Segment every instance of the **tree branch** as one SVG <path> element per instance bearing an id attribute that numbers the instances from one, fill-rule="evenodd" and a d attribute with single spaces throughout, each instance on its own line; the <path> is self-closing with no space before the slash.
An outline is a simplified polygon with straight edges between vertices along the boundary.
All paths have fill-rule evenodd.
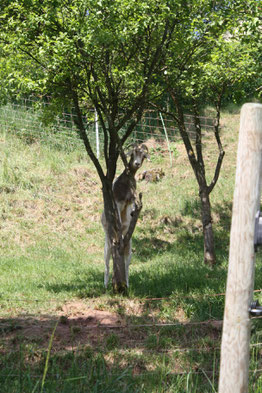
<path id="1" fill-rule="evenodd" d="M 184 143 L 187 153 L 189 161 L 194 172 L 199 185 L 200 184 L 201 184 L 200 174 L 200 170 L 198 162 L 193 148 L 189 137 L 185 127 L 183 110 L 179 101 L 179 99 L 176 94 L 172 89 L 169 89 L 169 92 L 172 99 L 176 108 L 178 116 L 178 119 L 177 117 L 179 131 Z"/>
<path id="2" fill-rule="evenodd" d="M 222 97 L 225 90 L 225 85 L 223 85 L 219 96 L 216 105 L 217 114 L 216 115 L 216 122 L 214 127 L 215 131 L 216 132 L 214 132 L 219 151 L 219 154 L 213 179 L 208 187 L 208 193 L 211 193 L 216 184 L 219 177 L 220 172 L 223 160 L 225 153 L 223 149 L 222 142 L 221 142 L 219 130 L 220 124 L 221 109 Z"/>
<path id="3" fill-rule="evenodd" d="M 125 248 L 128 244 L 132 236 L 136 226 L 142 207 L 142 193 L 139 193 L 139 199 L 136 198 L 135 204 L 135 209 L 132 213 L 132 218 L 130 223 L 129 228 L 123 240 L 124 242 L 124 246 Z"/>
<path id="4" fill-rule="evenodd" d="M 105 177 L 103 170 L 100 164 L 93 151 L 86 133 L 85 128 L 83 123 L 83 119 L 81 110 L 79 106 L 79 102 L 77 93 L 71 88 L 71 92 L 76 112 L 77 118 L 75 121 L 79 131 L 81 139 L 83 140 L 86 150 L 88 154 L 95 166 L 102 183 L 103 184 Z"/>
<path id="5" fill-rule="evenodd" d="M 200 117 L 199 112 L 195 98 L 193 96 L 193 104 L 194 122 L 196 134 L 196 140 L 195 144 L 196 146 L 197 160 L 199 164 L 202 168 L 203 169 L 203 173 L 205 172 L 203 156 L 202 151 L 202 129 L 200 120 L 199 115 Z"/>
<path id="6" fill-rule="evenodd" d="M 175 114 L 170 112 L 166 110 L 161 106 L 152 102 L 150 102 L 150 106 L 151 106 L 159 112 L 161 112 L 171 117 L 178 123 L 178 118 Z"/>

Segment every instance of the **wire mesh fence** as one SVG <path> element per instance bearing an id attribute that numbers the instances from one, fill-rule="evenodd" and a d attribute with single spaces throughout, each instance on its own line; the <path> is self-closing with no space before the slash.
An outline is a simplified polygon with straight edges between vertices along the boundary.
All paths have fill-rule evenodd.
<path id="1" fill-rule="evenodd" d="M 23 101 L 16 103 L 10 103 L 4 106 L 0 107 L 0 128 L 4 131 L 25 139 L 27 143 L 39 142 L 48 143 L 53 146 L 67 150 L 73 150 L 77 145 L 82 147 L 82 142 L 78 136 L 76 127 L 74 123 L 73 114 L 64 112 L 59 116 L 55 116 L 51 121 L 47 121 L 45 111 L 44 111 L 46 103 L 39 103 L 36 106 L 34 101 L 30 99 L 24 99 Z"/>
<path id="2" fill-rule="evenodd" d="M 83 149 L 83 144 L 80 138 L 75 122 L 75 116 L 71 110 L 65 110 L 58 115 L 54 116 L 48 110 L 49 102 L 41 101 L 31 97 L 15 102 L 0 107 L 0 129 L 5 132 L 12 133 L 25 139 L 29 144 L 37 141 L 50 144 L 55 147 L 71 151 L 77 147 Z M 141 120 L 136 126 L 129 141 L 138 143 L 145 142 L 149 139 L 154 139 L 159 143 L 176 141 L 180 138 L 178 129 L 174 121 L 171 117 L 153 110 L 146 110 Z M 103 141 L 103 133 L 94 109 L 90 108 L 83 119 L 91 146 L 98 156 L 102 153 Z M 214 129 L 214 118 L 201 116 L 200 119 L 204 135 Z M 195 128 L 193 116 L 185 115 L 185 125 L 190 138 L 194 140 L 195 132 Z M 124 127 L 121 131 L 121 134 L 125 131 Z"/>

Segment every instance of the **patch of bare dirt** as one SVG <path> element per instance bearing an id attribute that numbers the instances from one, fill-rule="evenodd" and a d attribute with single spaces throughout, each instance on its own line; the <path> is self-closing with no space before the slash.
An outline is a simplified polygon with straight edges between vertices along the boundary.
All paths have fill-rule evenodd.
<path id="1" fill-rule="evenodd" d="M 154 150 L 158 148 L 160 144 L 162 145 L 160 146 L 165 146 L 166 144 L 166 142 L 162 142 L 161 140 L 161 143 L 157 141 L 155 138 L 151 138 L 147 140 L 146 141 L 145 143 L 149 150 L 150 153 L 150 150 Z"/>
<path id="2" fill-rule="evenodd" d="M 119 315 L 112 313 L 112 312 L 94 309 L 88 309 L 85 303 L 78 301 L 74 301 L 65 304 L 61 309 L 59 313 L 62 317 L 66 317 L 68 321 L 77 319 L 85 321 L 86 324 L 93 327 L 102 326 L 121 325 L 122 323 L 121 319 L 120 319 Z"/>
<path id="3" fill-rule="evenodd" d="M 12 320 L 4 320 L 0 321 L 1 342 L 3 339 L 7 345 L 4 350 L 11 346 L 15 346 L 22 341 L 25 342 L 32 342 L 37 343 L 38 347 L 43 348 L 47 348 L 53 331 L 56 326 L 53 344 L 54 350 L 71 349 L 76 348 L 82 345 L 96 345 L 101 342 L 110 329 L 110 326 L 124 326 L 124 322 L 120 316 L 113 312 L 88 308 L 84 302 L 79 301 L 75 301 L 64 304 L 55 316 L 18 317 Z"/>
<path id="4" fill-rule="evenodd" d="M 126 362 L 125 357 L 121 358 L 121 347 L 124 352 L 128 348 L 137 351 L 144 350 L 149 333 L 148 329 L 142 328 L 143 324 L 151 324 L 165 322 L 165 320 L 159 319 L 159 310 L 148 306 L 149 304 L 132 301 L 122 305 L 118 305 L 118 311 L 100 310 L 95 308 L 81 300 L 75 300 L 65 304 L 59 309 L 55 315 L 28 316 L 20 316 L 10 319 L 0 319 L 0 353 L 4 354 L 14 351 L 18 351 L 22 343 L 24 347 L 34 351 L 36 355 L 31 358 L 32 363 L 39 353 L 48 349 L 53 332 L 52 352 L 55 353 L 67 351 L 75 351 L 89 347 L 96 349 L 102 346 L 106 349 L 111 335 L 113 337 L 117 336 L 120 358 L 121 362 Z M 211 344 L 216 343 L 221 333 L 222 321 L 211 321 L 205 325 L 198 326 L 194 326 L 195 335 L 192 335 L 192 328 L 182 308 L 178 308 L 174 317 L 174 322 L 184 323 L 183 333 L 179 336 L 175 328 L 173 332 L 174 339 L 177 334 L 177 339 L 182 348 L 198 345 L 200 338 L 209 335 Z M 129 324 L 134 326 L 134 322 L 137 327 L 131 330 Z M 200 336 L 196 342 L 194 336 Z M 155 332 L 154 326 L 151 332 Z M 120 313 L 122 307 L 123 314 Z M 140 373 L 139 366 L 137 372 Z M 129 320 L 132 314 L 132 320 Z"/>

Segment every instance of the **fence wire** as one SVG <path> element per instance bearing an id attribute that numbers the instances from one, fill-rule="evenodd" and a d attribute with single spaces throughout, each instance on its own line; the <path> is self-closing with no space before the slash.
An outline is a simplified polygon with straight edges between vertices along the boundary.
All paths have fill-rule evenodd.
<path id="1" fill-rule="evenodd" d="M 64 111 L 58 116 L 53 116 L 48 102 L 40 101 L 33 97 L 16 102 L 8 103 L 7 105 L 0 107 L 0 129 L 5 132 L 11 133 L 22 137 L 29 143 L 40 141 L 48 143 L 57 148 L 69 150 L 74 150 L 76 147 L 84 149 L 83 144 L 79 136 L 75 122 L 75 116 L 70 109 Z M 173 120 L 166 115 L 153 110 L 147 110 L 140 121 L 135 128 L 131 137 L 131 142 L 144 142 L 150 139 L 153 139 L 160 143 L 166 142 L 174 142 L 180 138 L 178 129 Z M 96 118 L 94 109 L 90 108 L 83 120 L 90 143 L 94 151 L 99 155 L 99 146 L 103 146 L 103 132 L 98 120 L 98 127 L 96 127 Z M 204 135 L 214 129 L 214 118 L 201 116 L 200 119 Z M 189 115 L 185 115 L 185 124 L 189 137 L 194 140 L 195 136 L 195 128 L 193 116 Z M 119 132 L 124 133 L 125 127 Z"/>

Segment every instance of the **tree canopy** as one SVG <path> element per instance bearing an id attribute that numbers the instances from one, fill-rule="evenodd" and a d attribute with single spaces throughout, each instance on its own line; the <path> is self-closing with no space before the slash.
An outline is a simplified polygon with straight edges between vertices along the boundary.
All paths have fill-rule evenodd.
<path id="1" fill-rule="evenodd" d="M 238 81 L 235 76 L 231 81 L 244 84 L 248 80 L 250 93 L 255 92 L 258 87 L 254 73 L 259 73 L 258 65 L 261 60 L 261 43 L 259 38 L 261 30 L 261 22 L 259 18 L 259 2 L 254 0 L 242 1 L 189 1 L 176 0 L 172 1 L 156 0 L 125 1 L 85 0 L 63 1 L 12 0 L 3 2 L 0 15 L 2 67 L 2 79 L 9 86 L 49 94 L 64 101 L 71 96 L 70 86 L 78 92 L 79 99 L 103 109 L 103 113 L 113 114 L 120 119 L 120 112 L 125 112 L 126 116 L 134 115 L 148 94 L 147 100 L 160 95 L 163 89 L 158 77 L 165 68 L 169 76 L 170 84 L 181 80 L 181 87 L 189 97 L 195 87 L 205 85 L 211 76 L 212 81 L 221 85 L 221 79 L 230 79 L 230 74 L 238 70 Z M 235 82 L 237 93 L 235 99 L 240 96 L 241 91 Z M 247 76 L 253 73 L 253 87 Z M 119 128 L 123 125 L 125 118 L 118 123 Z M 243 66 L 238 68 L 241 61 Z"/>

